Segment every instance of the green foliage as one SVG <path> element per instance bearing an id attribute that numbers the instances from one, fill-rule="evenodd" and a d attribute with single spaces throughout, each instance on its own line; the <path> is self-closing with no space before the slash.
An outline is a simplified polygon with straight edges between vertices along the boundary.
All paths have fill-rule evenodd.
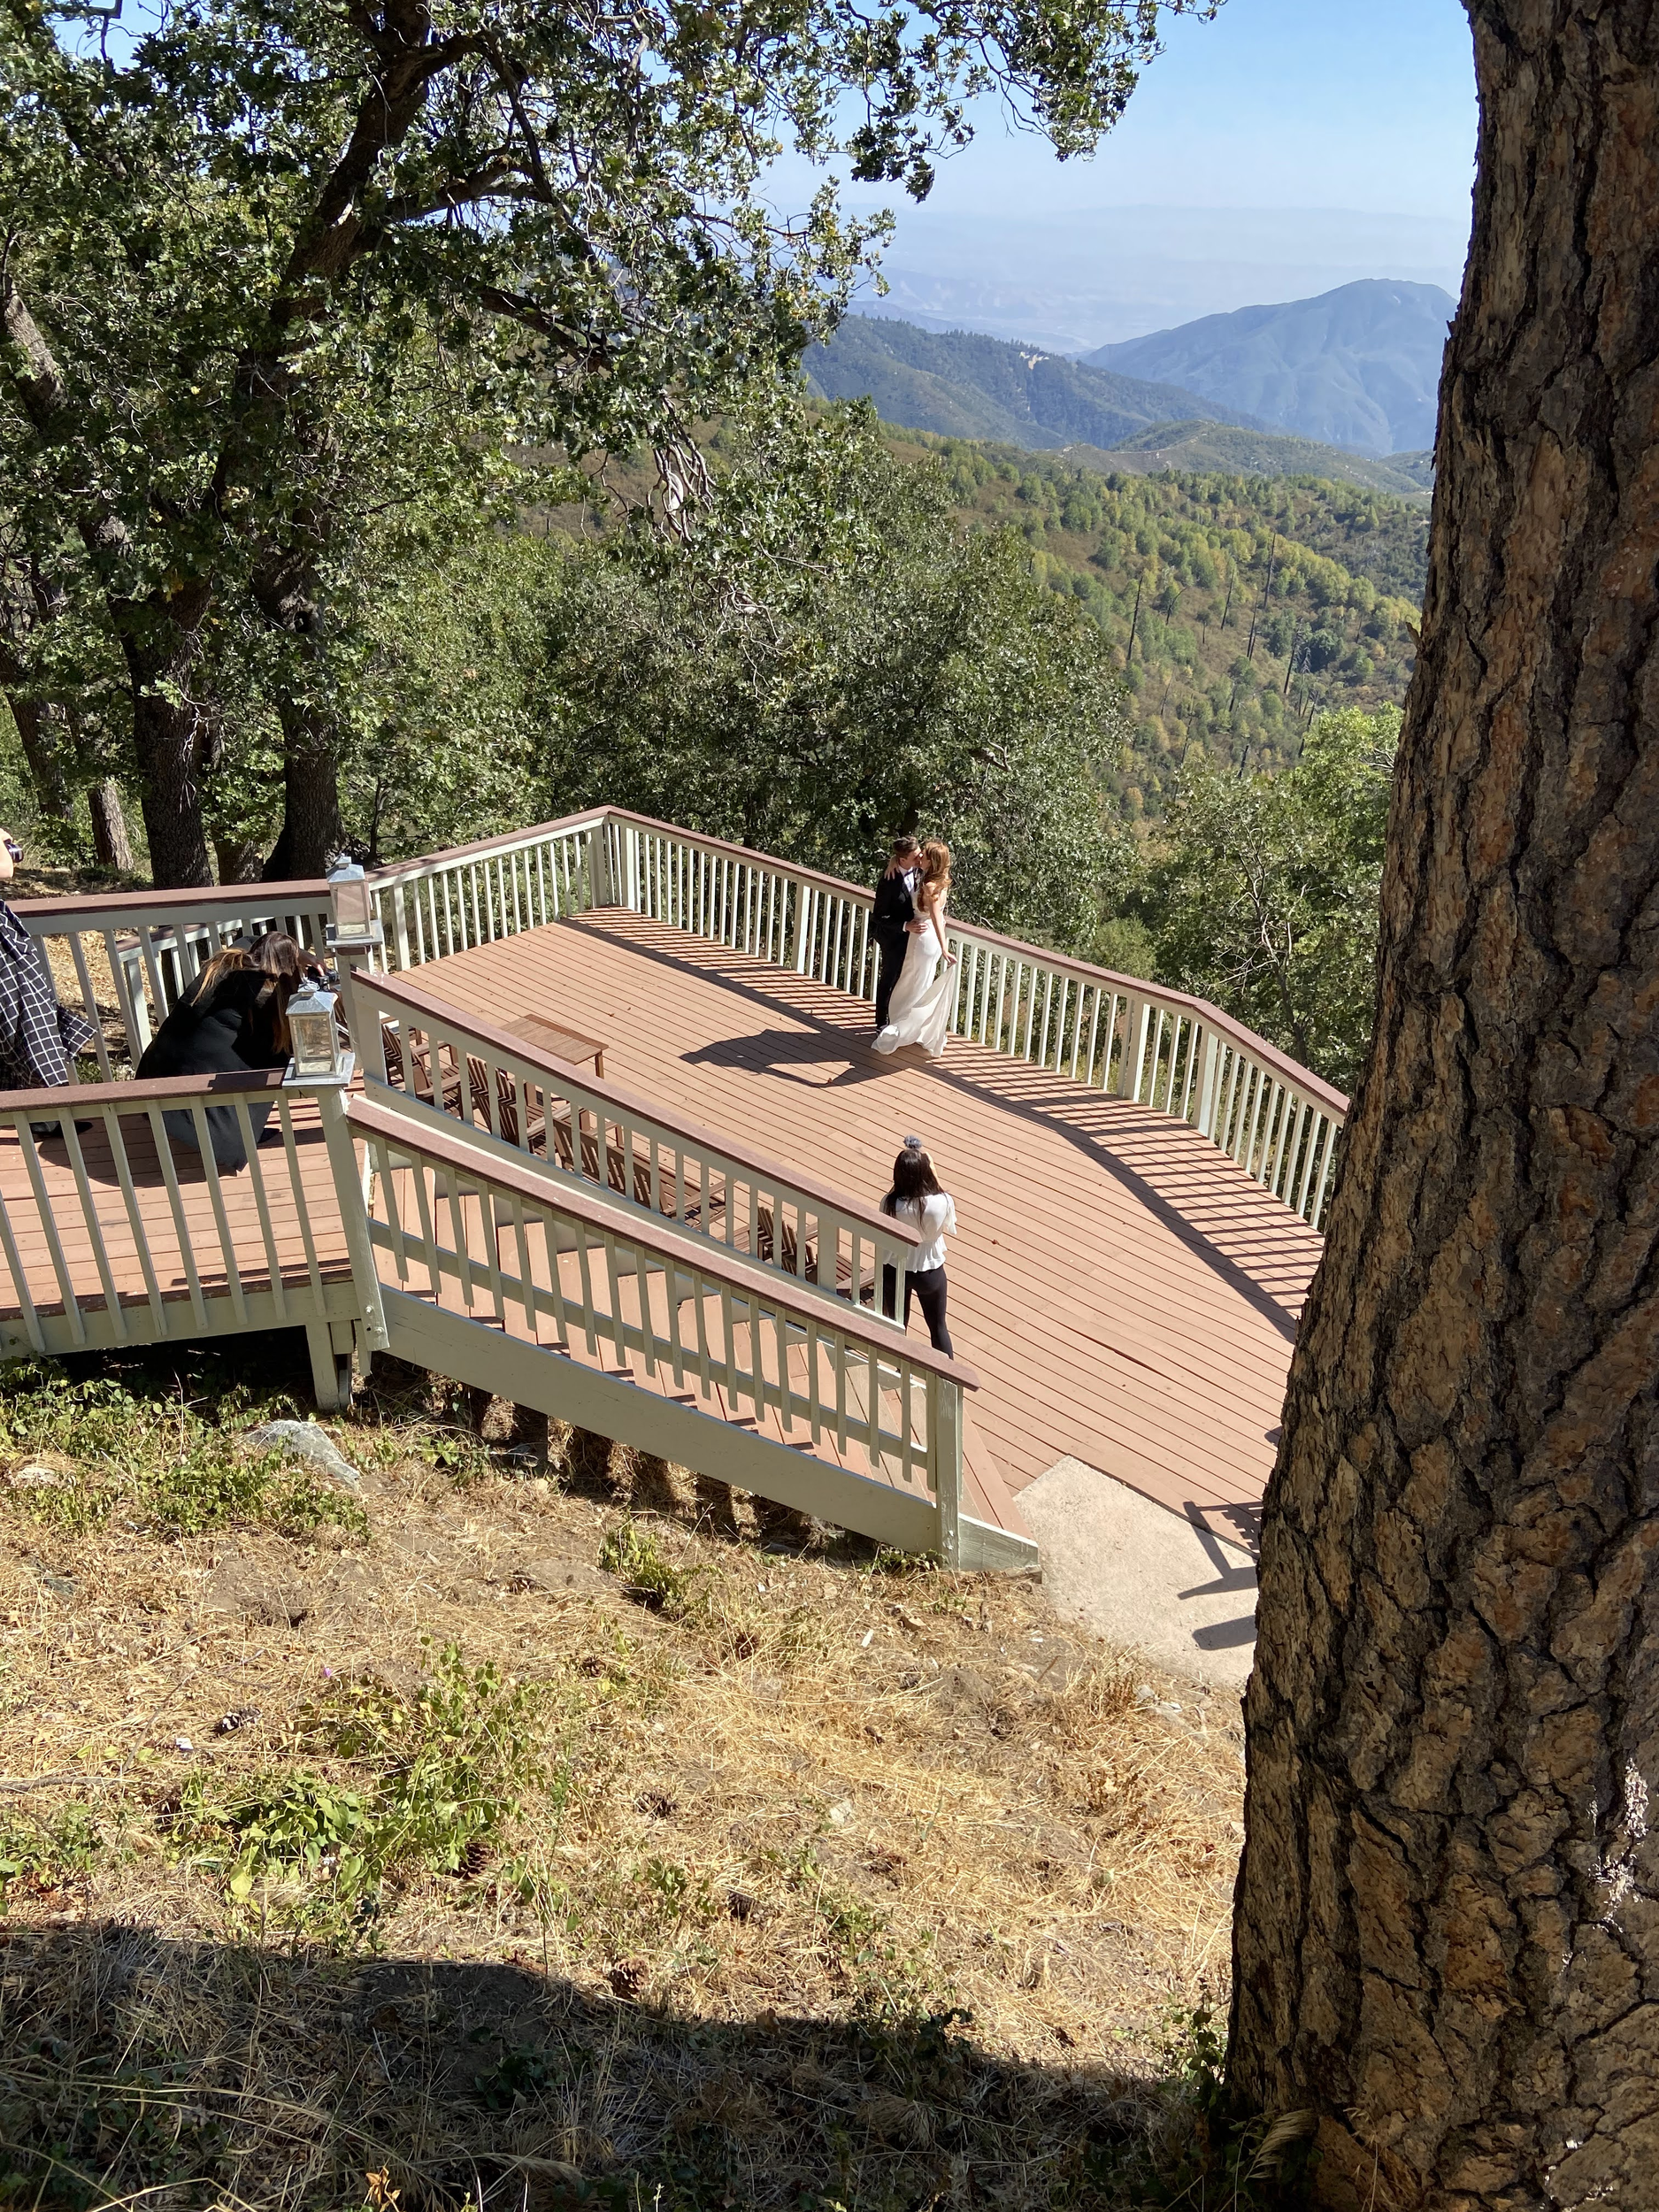
<path id="1" fill-rule="evenodd" d="M 956 903 L 966 917 L 1067 946 L 1084 939 L 1118 852 L 1097 777 L 1125 741 L 1118 689 L 1099 634 L 1073 603 L 1042 588 L 1018 539 L 1007 532 L 960 532 L 940 469 L 891 457 L 868 410 L 854 407 L 793 418 L 772 411 L 733 427 L 705 524 L 673 555 L 630 539 L 593 553 L 571 552 L 549 583 L 547 719 L 557 731 L 549 803 L 555 812 L 609 800 L 863 881 L 872 875 L 895 828 L 945 835 L 956 854 Z"/>
<path id="2" fill-rule="evenodd" d="M 0 1913 L 5 1909 L 12 1886 L 22 1881 L 41 1891 L 57 1887 L 68 1878 L 88 1871 L 104 1850 L 108 1841 L 97 1819 L 87 1806 L 71 1804 L 51 1820 L 15 1819 L 0 1824 Z"/>
<path id="3" fill-rule="evenodd" d="M 368 1535 L 368 1519 L 360 1503 L 277 1453 L 249 1451 L 233 1425 L 249 1416 L 245 1394 L 232 1391 L 219 1401 L 211 1421 L 189 1404 L 105 1377 L 73 1382 L 54 1365 L 22 1361 L 0 1369 L 0 1456 L 14 1466 L 33 1458 L 45 1471 L 10 1491 L 12 1501 L 34 1517 L 72 1534 L 96 1529 L 119 1509 L 165 1536 L 188 1536 L 231 1525 L 262 1525 L 298 1538 L 328 1528 L 360 1540 Z"/>
<path id="4" fill-rule="evenodd" d="M 689 426 L 788 363 L 833 315 L 885 222 L 843 222 L 830 185 L 792 222 L 772 214 L 764 181 L 782 150 L 926 196 L 935 148 L 966 141 L 974 97 L 997 88 L 1064 153 L 1087 150 L 1118 117 L 1166 14 L 1201 12 L 1204 1 L 1001 0 L 972 19 L 895 14 L 876 26 L 849 0 L 642 6 L 627 24 L 496 1 L 380 17 L 307 0 L 200 0 L 95 41 L 79 0 L 8 10 L 0 28 L 0 163 L 7 206 L 7 346 L 0 360 L 0 460 L 22 574 L 43 585 L 25 641 L 27 675 L 68 712 L 84 777 L 108 747 L 131 748 L 156 850 L 190 879 L 204 867 L 196 780 L 231 761 L 232 789 L 206 798 L 228 846 L 247 831 L 256 757 L 275 752 L 325 778 L 352 734 L 361 614 L 377 593 L 379 518 L 430 497 L 485 499 L 526 453 L 657 449 L 672 505 L 695 465 Z"/>
<path id="5" fill-rule="evenodd" d="M 1321 710 L 1401 704 L 1414 661 L 1413 627 L 1425 578 L 1427 510 L 1424 503 L 1317 479 L 1111 472 L 1104 452 L 1086 467 L 1072 457 L 889 433 L 895 450 L 939 459 L 961 513 L 980 528 L 1017 527 L 1030 547 L 1034 573 L 1050 592 L 1071 601 L 1099 630 L 1127 689 L 1123 734 L 1105 764 L 1105 780 L 1133 817 L 1160 813 L 1188 755 L 1201 749 L 1218 764 L 1285 767 L 1296 758 L 1307 727 Z"/>
<path id="6" fill-rule="evenodd" d="M 1158 980 L 1214 1001 L 1330 1081 L 1351 1090 L 1370 1039 L 1381 860 L 1400 717 L 1389 709 L 1368 716 L 1350 708 L 1318 718 L 1294 768 L 1248 777 L 1225 775 L 1207 760 L 1188 764 L 1153 840 L 1133 910 L 1151 938 Z"/>
<path id="7" fill-rule="evenodd" d="M 684 1618 L 695 1607 L 698 1571 L 680 1569 L 664 1558 L 654 1537 L 627 1517 L 609 1532 L 602 1544 L 598 1562 L 603 1571 L 618 1577 L 643 1604 L 672 1619 Z"/>
<path id="8" fill-rule="evenodd" d="M 540 1686 L 510 1682 L 488 1662 L 469 1670 L 457 1646 L 444 1646 L 414 1693 L 405 1694 L 373 1682 L 346 1684 L 310 1717 L 303 1738 L 310 1749 L 346 1761 L 366 1778 L 344 1784 L 304 1769 L 266 1774 L 230 1797 L 218 1798 L 211 1778 L 192 1776 L 182 1800 L 176 1829 L 202 1861 L 222 1865 L 232 1899 L 246 1901 L 261 1878 L 273 1874 L 325 1885 L 335 1903 L 350 1906 L 374 1892 L 391 1876 L 415 1868 L 451 1874 L 468 1872 L 519 1810 L 521 1793 L 543 1779 L 539 1730 L 546 1698 Z"/>

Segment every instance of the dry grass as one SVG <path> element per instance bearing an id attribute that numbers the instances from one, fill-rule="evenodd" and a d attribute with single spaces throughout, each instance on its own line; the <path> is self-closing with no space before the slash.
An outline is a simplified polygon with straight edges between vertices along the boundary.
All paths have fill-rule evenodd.
<path id="1" fill-rule="evenodd" d="M 749 1502 L 581 1439 L 556 1438 L 543 1472 L 531 1446 L 480 1440 L 462 1394 L 394 1372 L 334 1432 L 364 1473 L 368 1538 L 326 1526 L 297 1538 L 242 1524 L 166 1541 L 134 1506 L 77 1532 L 39 1475 L 0 1497 L 0 1856 L 12 1870 L 0 1942 L 0 2201 L 76 2202 L 221 2206 L 494 2205 L 1082 2207 L 1108 2201 L 1125 2145 L 1160 2111 L 1158 2041 L 1170 2005 L 1200 2001 L 1223 1969 L 1241 1778 L 1237 1701 L 1171 1686 L 1055 1622 L 1031 1581 L 949 1575 L 758 1522 Z M 211 1814 L 303 1780 L 308 1802 L 369 1801 L 408 1783 L 411 1699 L 445 1645 L 521 1688 L 473 1698 L 467 1804 L 488 1804 L 444 1871 L 442 1838 L 349 1880 L 344 1846 L 308 1865 L 265 1860 Z M 281 1339 L 236 1348 L 242 1369 L 299 1393 Z M 341 1733 L 355 1686 L 404 1734 Z M 424 1755 L 440 1779 L 461 1738 L 427 1720 Z M 200 1360 L 186 1386 L 207 1403 L 223 1379 Z"/>

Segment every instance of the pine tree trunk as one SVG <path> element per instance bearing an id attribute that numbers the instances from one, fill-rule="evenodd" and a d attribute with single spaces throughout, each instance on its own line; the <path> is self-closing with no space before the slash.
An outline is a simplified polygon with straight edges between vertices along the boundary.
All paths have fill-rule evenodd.
<path id="1" fill-rule="evenodd" d="M 1659 2204 L 1659 1830 L 1647 1808 L 1659 1778 L 1659 14 L 1650 1 L 1471 0 L 1482 113 L 1472 257 L 1444 373 L 1428 592 L 1388 841 L 1377 1029 L 1293 1372 L 1264 1530 L 1257 1658 L 1247 1701 L 1250 1775 L 1235 1939 L 1233 2086 L 1248 2107 L 1317 2116 L 1314 2197 L 1327 2205 L 1529 2208 Z"/>

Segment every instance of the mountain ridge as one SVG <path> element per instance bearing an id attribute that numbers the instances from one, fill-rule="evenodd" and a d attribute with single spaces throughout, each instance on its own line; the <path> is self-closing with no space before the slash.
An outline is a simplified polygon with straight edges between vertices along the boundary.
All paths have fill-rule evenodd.
<path id="1" fill-rule="evenodd" d="M 1253 414 L 1274 428 L 1330 444 L 1384 456 L 1432 445 L 1440 362 L 1455 300 L 1437 285 L 1364 279 L 1309 299 L 1238 309 L 1101 348 L 1081 357 L 1080 366 L 1170 382 L 1194 390 L 1208 403 Z"/>
<path id="2" fill-rule="evenodd" d="M 1040 450 L 1080 441 L 1105 446 L 1160 420 L 1200 418 L 1258 430 L 1270 426 L 1238 409 L 1159 380 L 1131 377 L 1081 363 L 1043 348 L 965 331 L 933 333 L 900 320 L 849 315 L 829 341 L 809 348 L 803 365 L 818 396 L 833 400 L 870 396 L 882 419 L 939 434 L 995 438 Z"/>
<path id="3" fill-rule="evenodd" d="M 1428 488 L 1417 454 L 1395 462 L 1284 435 L 1259 420 L 1172 385 L 1117 376 L 1037 348 L 971 332 L 934 333 L 894 319 L 848 316 L 829 341 L 809 349 L 803 364 L 811 389 L 823 399 L 871 398 L 881 419 L 897 428 L 1012 445 L 1029 451 L 1076 452 L 1094 468 L 1213 470 L 1276 476 L 1316 474 L 1413 498 Z"/>

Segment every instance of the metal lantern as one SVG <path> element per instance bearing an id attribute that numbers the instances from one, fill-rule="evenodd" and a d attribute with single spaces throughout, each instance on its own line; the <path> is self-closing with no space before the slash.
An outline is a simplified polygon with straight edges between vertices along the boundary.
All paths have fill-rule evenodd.
<path id="1" fill-rule="evenodd" d="M 373 891 L 363 868 L 342 854 L 336 858 L 328 876 L 334 918 L 326 932 L 328 944 L 339 948 L 377 946 L 383 941 L 383 932 L 374 910 Z"/>
<path id="2" fill-rule="evenodd" d="M 292 1055 L 290 1079 L 303 1081 L 335 1079 L 349 1073 L 348 1056 L 342 1052 L 335 1017 L 336 994 L 318 988 L 309 978 L 290 1001 L 288 1010 Z"/>

